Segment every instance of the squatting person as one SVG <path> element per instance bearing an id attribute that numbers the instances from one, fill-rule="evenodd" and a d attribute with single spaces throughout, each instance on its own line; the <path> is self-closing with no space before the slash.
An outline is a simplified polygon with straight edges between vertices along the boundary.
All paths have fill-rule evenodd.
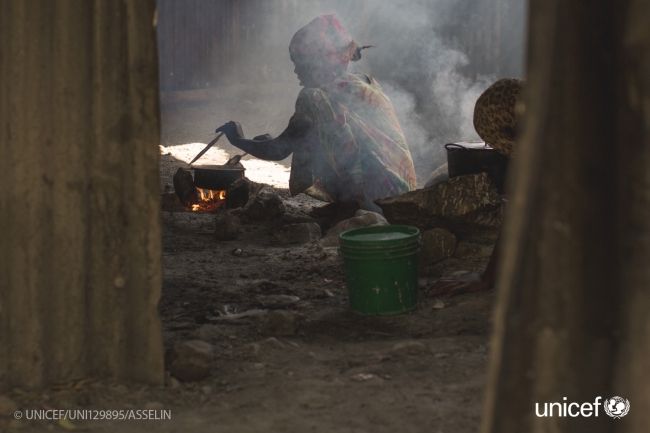
<path id="1" fill-rule="evenodd" d="M 285 130 L 276 138 L 266 135 L 245 139 L 240 123 L 231 121 L 216 130 L 225 134 L 232 145 L 260 159 L 276 161 L 284 159 L 293 153 L 289 187 L 291 195 L 303 193 L 332 204 L 323 208 L 324 212 L 338 213 L 337 220 L 343 219 L 342 213 L 349 213 L 359 208 L 381 213 L 374 200 L 404 193 L 416 189 L 416 177 L 412 158 L 403 133 L 390 100 L 376 81 L 367 74 L 347 73 L 349 61 L 360 60 L 362 47 L 349 37 L 335 15 L 324 15 L 316 18 L 297 32 L 290 41 L 289 52 L 302 88 L 295 105 L 295 112 Z"/>

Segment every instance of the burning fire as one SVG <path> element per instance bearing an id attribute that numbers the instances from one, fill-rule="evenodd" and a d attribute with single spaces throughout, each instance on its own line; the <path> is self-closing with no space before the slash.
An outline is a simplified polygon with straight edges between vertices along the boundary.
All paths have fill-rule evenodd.
<path id="1" fill-rule="evenodd" d="M 220 208 L 225 205 L 226 190 L 216 191 L 198 188 L 197 187 L 200 203 L 191 206 L 192 211 L 211 211 L 216 210 Z"/>

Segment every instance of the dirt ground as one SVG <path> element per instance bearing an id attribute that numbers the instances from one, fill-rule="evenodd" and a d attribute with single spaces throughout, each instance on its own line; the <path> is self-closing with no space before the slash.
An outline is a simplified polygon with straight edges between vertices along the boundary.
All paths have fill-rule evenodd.
<path id="1" fill-rule="evenodd" d="M 183 383 L 169 378 L 165 387 L 109 383 L 101 380 L 61 385 L 37 394 L 14 391 L 8 395 L 23 409 L 171 409 L 171 419 L 154 421 L 74 421 L 74 427 L 100 432 L 395 432 L 468 433 L 477 431 L 484 388 L 494 292 L 461 296 L 442 302 L 422 296 L 418 308 L 409 314 L 385 317 L 362 317 L 349 312 L 343 265 L 335 248 L 322 248 L 315 244 L 294 246 L 278 245 L 270 232 L 282 221 L 259 222 L 243 220 L 242 233 L 236 241 L 217 241 L 213 235 L 214 214 L 164 211 L 163 216 L 163 290 L 160 308 L 166 349 L 183 340 L 198 338 L 212 343 L 216 354 L 207 380 Z M 204 105 L 163 112 L 163 145 L 169 146 L 211 139 L 194 127 L 200 124 L 209 132 L 213 122 Z M 265 301 L 269 295 L 296 295 L 300 300 L 282 309 L 296 314 L 297 334 L 287 337 L 264 336 L 261 315 L 231 320 L 215 320 L 219 315 L 269 309 Z M 441 276 L 466 271 L 481 271 L 487 263 L 492 246 L 460 242 L 455 256 L 421 270 L 420 285 L 422 290 Z M 55 421 L 20 421 L 0 418 L 0 431 L 46 431 L 64 428 Z M 291 214 L 302 215 L 321 203 L 303 195 L 291 198 L 286 189 L 276 189 Z M 167 192 L 174 171 L 182 162 L 168 154 L 161 156 L 161 192 Z M 230 154 L 234 150 L 221 143 L 223 150 Z"/>

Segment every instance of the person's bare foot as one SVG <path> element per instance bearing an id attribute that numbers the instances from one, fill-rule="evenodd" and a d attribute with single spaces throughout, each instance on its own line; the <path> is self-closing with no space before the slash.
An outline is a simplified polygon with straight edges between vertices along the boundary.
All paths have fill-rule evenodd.
<path id="1" fill-rule="evenodd" d="M 446 299 L 463 293 L 471 293 L 475 292 L 486 291 L 494 287 L 494 281 L 490 281 L 490 279 L 474 273 L 470 273 L 456 278 L 442 278 L 435 283 L 427 292 L 427 296 L 444 296 Z"/>

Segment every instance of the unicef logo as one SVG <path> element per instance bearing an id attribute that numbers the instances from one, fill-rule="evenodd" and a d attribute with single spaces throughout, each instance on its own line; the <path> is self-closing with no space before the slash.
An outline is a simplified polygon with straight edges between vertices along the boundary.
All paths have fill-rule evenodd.
<path id="1" fill-rule="evenodd" d="M 630 407 L 629 401 L 621 397 L 616 396 L 607 400 L 607 399 L 603 401 L 603 408 L 607 414 L 615 419 L 619 419 L 627 415 L 629 411 Z"/>

